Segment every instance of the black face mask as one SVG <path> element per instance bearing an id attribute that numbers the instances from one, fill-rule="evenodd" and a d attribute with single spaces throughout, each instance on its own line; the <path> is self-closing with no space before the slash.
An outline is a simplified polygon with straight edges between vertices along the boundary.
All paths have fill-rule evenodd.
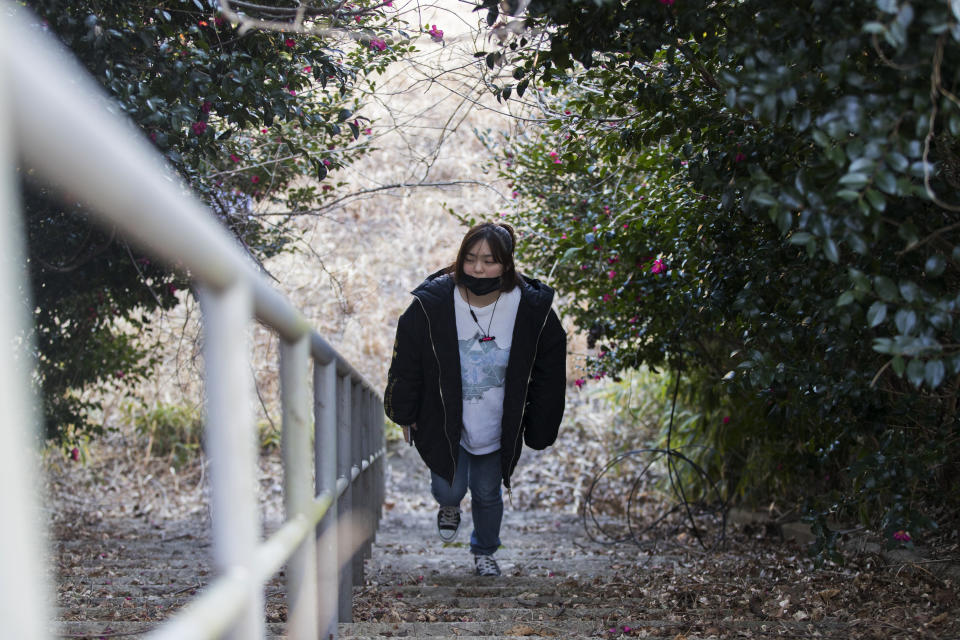
<path id="1" fill-rule="evenodd" d="M 464 273 L 458 280 L 460 284 L 464 285 L 469 291 L 475 295 L 480 296 L 488 294 L 501 288 L 501 277 L 489 278 L 477 278 Z"/>

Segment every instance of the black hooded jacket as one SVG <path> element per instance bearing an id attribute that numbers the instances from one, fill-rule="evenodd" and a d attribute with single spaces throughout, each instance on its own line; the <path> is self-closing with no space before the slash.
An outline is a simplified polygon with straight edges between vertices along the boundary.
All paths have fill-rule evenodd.
<path id="1" fill-rule="evenodd" d="M 399 319 L 384 401 L 386 415 L 398 425 L 406 426 L 416 423 L 416 430 L 411 430 L 414 443 L 429 469 L 453 483 L 462 426 L 462 384 L 453 293 L 455 285 L 452 275 L 437 271 L 412 292 L 415 299 Z M 522 277 L 521 296 L 515 323 L 504 385 L 504 405 L 500 451 L 504 486 L 510 489 L 510 477 L 520 456 L 523 441 L 533 449 L 544 449 L 556 440 L 564 408 L 565 390 L 566 335 L 551 306 L 555 292 L 537 280 Z"/>

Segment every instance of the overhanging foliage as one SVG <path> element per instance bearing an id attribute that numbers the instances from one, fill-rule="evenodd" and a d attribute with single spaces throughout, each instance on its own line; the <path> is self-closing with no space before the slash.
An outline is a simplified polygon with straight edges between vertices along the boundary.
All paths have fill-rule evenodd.
<path id="1" fill-rule="evenodd" d="M 520 29 L 491 2 L 482 3 L 503 46 L 483 54 L 499 97 L 524 96 L 545 114 L 547 128 L 525 127 L 507 141 L 487 139 L 498 155 L 500 173 L 514 180 L 524 259 L 575 299 L 568 309 L 598 348 L 589 375 L 613 375 L 642 363 L 675 369 L 687 377 L 687 402 L 703 414 L 684 438 L 711 444 L 710 462 L 741 496 L 785 498 L 816 505 L 815 514 L 840 511 L 881 526 L 888 533 L 930 525 L 919 504 L 958 506 L 957 401 L 960 378 L 960 329 L 957 325 L 960 254 L 960 2 L 869 1 L 737 2 L 650 0 L 642 2 L 533 1 Z"/>

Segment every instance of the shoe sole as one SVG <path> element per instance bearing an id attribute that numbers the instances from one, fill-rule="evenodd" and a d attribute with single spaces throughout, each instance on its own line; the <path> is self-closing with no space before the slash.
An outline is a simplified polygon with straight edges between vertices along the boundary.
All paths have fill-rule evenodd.
<path id="1" fill-rule="evenodd" d="M 448 538 L 443 535 L 445 534 L 438 530 L 438 535 L 443 542 L 451 542 L 455 540 L 458 536 L 459 530 L 454 531 L 452 535 Z"/>

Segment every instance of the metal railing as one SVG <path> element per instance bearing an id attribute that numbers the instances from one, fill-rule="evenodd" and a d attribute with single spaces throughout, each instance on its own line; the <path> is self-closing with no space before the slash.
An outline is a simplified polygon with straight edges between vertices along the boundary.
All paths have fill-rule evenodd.
<path id="1" fill-rule="evenodd" d="M 246 640 L 265 637 L 263 584 L 286 563 L 288 609 L 287 637 L 294 639 L 334 638 L 337 622 L 350 620 L 352 585 L 362 574 L 362 558 L 368 554 L 383 500 L 383 410 L 380 396 L 305 320 L 284 296 L 272 288 L 214 216 L 189 192 L 131 123 L 111 113 L 102 91 L 66 50 L 10 3 L 0 2 L 0 299 L 0 405 L 5 413 L 4 446 L 0 446 L 0 510 L 5 524 L 0 529 L 0 636 L 25 640 L 50 637 L 54 630 L 48 574 L 35 464 L 38 416 L 30 395 L 31 366 L 21 341 L 30 333 L 26 311 L 22 221 L 19 214 L 15 167 L 22 161 L 47 180 L 83 201 L 101 223 L 111 226 L 154 257 L 189 272 L 198 291 L 203 315 L 206 406 L 205 448 L 210 456 L 214 579 L 198 597 L 149 634 L 152 640 L 227 637 Z M 254 316 L 279 334 L 285 522 L 268 540 L 260 541 L 255 475 L 257 450 L 252 398 L 247 334 Z M 353 527 L 337 526 L 349 513 Z"/>

